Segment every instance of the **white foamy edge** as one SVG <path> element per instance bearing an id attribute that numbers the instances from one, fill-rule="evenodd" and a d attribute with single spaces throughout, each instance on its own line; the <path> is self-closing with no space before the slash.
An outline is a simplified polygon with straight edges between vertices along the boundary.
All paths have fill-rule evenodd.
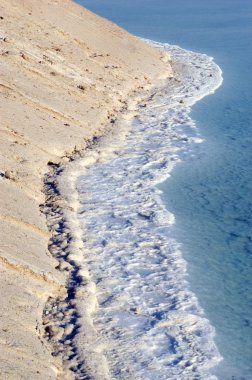
<path id="1" fill-rule="evenodd" d="M 69 167 L 60 181 L 62 193 L 66 196 L 72 208 L 70 219 L 71 229 L 75 229 L 76 243 L 76 251 L 71 253 L 71 258 L 77 262 L 81 268 L 80 273 L 87 281 L 87 285 L 80 296 L 79 309 L 82 316 L 81 327 L 85 341 L 85 346 L 80 347 L 80 352 L 89 367 L 93 376 L 98 379 L 111 379 L 107 362 L 108 360 L 110 369 L 114 365 L 110 355 L 114 348 L 110 337 L 104 336 L 102 341 L 93 328 L 93 314 L 98 308 L 97 297 L 104 300 L 104 289 L 97 292 L 96 284 L 98 273 L 92 267 L 92 256 L 96 253 L 100 254 L 100 250 L 95 239 L 100 229 L 99 222 L 100 214 L 97 221 L 88 227 L 88 217 L 93 218 L 95 214 L 89 210 L 94 203 L 91 196 L 91 201 L 87 202 L 85 175 L 92 179 L 92 170 L 102 165 L 102 175 L 107 166 L 111 163 L 111 159 L 122 153 L 117 151 L 117 144 L 111 144 L 115 139 L 114 135 L 103 142 L 103 148 L 105 148 L 102 152 L 93 150 L 87 153 L 79 163 Z M 207 95 L 214 92 L 221 84 L 222 80 L 220 68 L 212 62 L 212 58 L 204 55 L 186 51 L 178 47 L 158 43 L 151 41 L 145 41 L 159 48 L 167 50 L 172 54 L 177 63 L 185 65 L 183 74 L 185 82 L 173 83 L 154 97 L 147 108 L 146 117 L 141 108 L 140 124 L 149 123 L 150 113 L 156 112 L 157 117 L 163 112 L 164 119 L 158 122 L 165 123 L 166 117 L 165 110 L 171 112 L 173 120 L 172 134 L 175 144 L 169 147 L 172 160 L 161 166 L 158 160 L 158 175 L 156 170 L 155 178 L 145 178 L 144 182 L 154 198 L 156 209 L 155 219 L 159 222 L 159 229 L 166 229 L 174 220 L 174 216 L 166 210 L 159 196 L 160 192 L 153 186 L 167 178 L 178 159 L 181 152 L 181 137 L 197 143 L 198 136 L 188 137 L 182 136 L 177 133 L 176 125 L 188 123 L 194 128 L 194 124 L 188 116 L 190 106 Z M 205 333 L 200 343 L 201 348 L 204 352 L 202 358 L 200 378 L 205 379 L 216 379 L 208 373 L 209 369 L 220 360 L 220 356 L 213 342 L 214 330 L 205 318 L 202 310 L 199 306 L 196 298 L 188 289 L 187 283 L 184 278 L 186 273 L 186 265 L 179 251 L 177 243 L 171 238 L 167 247 L 175 257 L 168 257 L 169 266 L 175 264 L 174 269 L 175 275 L 185 287 L 186 296 L 190 295 L 194 304 L 190 306 L 191 312 L 183 313 L 170 310 L 165 319 L 160 321 L 159 326 L 169 328 L 173 325 L 173 332 L 176 336 L 176 328 L 183 326 L 184 335 L 191 335 L 195 329 Z M 197 67 L 193 67 L 197 61 L 210 65 L 209 71 L 212 79 L 198 86 L 197 75 Z M 84 198 L 86 206 L 80 210 L 79 202 L 82 195 L 76 193 L 75 188 L 76 177 L 82 173 Z M 80 228 L 79 220 L 73 215 L 79 211 L 85 212 L 85 220 Z M 90 188 L 96 198 L 101 196 L 93 183 L 94 177 Z M 179 374 L 175 373 L 163 378 L 176 379 L 181 378 Z M 115 378 L 132 378 L 132 374 L 128 376 L 124 373 Z M 98 328 L 97 320 L 95 327 L 103 335 L 103 327 Z M 183 374 L 183 379 L 190 379 L 191 374 Z M 146 137 L 146 129 L 142 133 L 142 139 Z M 114 289 L 114 284 L 108 284 L 108 288 Z M 126 315 L 135 306 L 129 306 Z M 101 210 L 103 206 L 98 203 L 97 209 Z M 190 342 L 191 345 L 199 345 L 199 342 Z M 190 370 L 197 371 L 194 364 Z M 120 347 L 116 346 L 116 350 L 120 354 Z M 85 244 L 83 244 L 83 229 L 85 238 Z M 66 175 L 72 178 L 67 178 L 68 184 L 66 186 Z M 187 367 L 182 367 L 183 371 L 187 371 Z M 145 374 L 143 379 L 150 378 Z M 118 129 L 118 137 L 122 131 Z M 95 236 L 90 236 L 94 230 Z M 191 77 L 194 71 L 195 78 Z M 151 166 L 151 161 L 146 164 Z M 136 132 L 133 139 L 136 140 Z M 124 353 L 125 345 L 121 354 Z M 79 347 L 81 339 L 78 340 Z M 179 103 L 183 99 L 183 104 Z"/>

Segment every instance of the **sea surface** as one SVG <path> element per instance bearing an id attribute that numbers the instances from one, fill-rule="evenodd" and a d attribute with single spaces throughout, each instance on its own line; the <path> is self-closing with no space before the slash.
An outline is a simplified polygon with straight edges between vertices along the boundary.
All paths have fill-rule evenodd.
<path id="1" fill-rule="evenodd" d="M 145 322 L 151 326 L 151 317 L 162 326 L 165 301 L 158 315 L 157 305 L 161 303 L 160 293 L 167 292 L 168 283 L 173 284 L 170 273 L 165 274 L 165 267 L 172 266 L 162 247 L 161 257 L 156 253 L 162 244 L 160 235 L 167 234 L 170 243 L 166 251 L 177 252 L 174 271 L 178 278 L 186 270 L 188 274 L 184 289 L 179 289 L 177 294 L 184 291 L 182 299 L 177 300 L 171 286 L 169 297 L 174 296 L 174 305 L 188 303 L 185 311 L 190 310 L 193 316 L 189 324 L 184 316 L 184 326 L 191 326 L 190 331 L 170 331 L 168 347 L 165 335 L 161 334 L 150 356 L 155 353 L 165 361 L 164 348 L 174 353 L 174 361 L 167 364 L 181 369 L 189 367 L 191 336 L 198 331 L 198 336 L 208 337 L 210 343 L 203 347 L 202 339 L 197 342 L 203 353 L 197 357 L 195 367 L 208 356 L 209 361 L 217 359 L 219 353 L 224 359 L 210 371 L 221 380 L 252 380 L 252 251 L 252 212 L 251 198 L 252 182 L 252 74 L 252 2 L 248 0 L 177 1 L 157 0 L 122 1 L 101 0 L 91 1 L 78 1 L 88 8 L 114 21 L 136 35 L 148 39 L 178 45 L 185 49 L 203 53 L 212 56 L 223 72 L 224 82 L 214 95 L 206 97 L 193 106 L 190 117 L 182 113 L 176 130 L 173 123 L 171 133 L 180 134 L 181 142 L 167 148 L 167 162 L 173 149 L 174 166 L 169 178 L 158 188 L 162 190 L 161 197 L 169 211 L 173 214 L 169 229 L 164 228 L 153 247 L 149 241 L 149 247 L 153 261 L 148 264 L 156 268 L 160 280 L 164 281 L 156 298 L 152 295 L 153 304 L 144 303 L 143 310 L 149 315 L 146 320 L 135 317 L 143 314 L 140 306 L 129 305 L 128 326 L 147 328 Z M 148 242 L 144 241 L 144 236 L 147 232 L 143 231 L 142 241 L 136 241 L 138 250 L 128 263 L 120 263 L 127 266 L 131 280 L 127 286 L 121 285 L 132 296 L 136 295 L 134 287 L 140 280 L 131 276 L 135 271 L 141 278 L 150 273 L 143 262 L 141 274 L 138 269 L 141 264 L 140 246 L 147 248 Z M 197 379 L 206 376 L 203 368 L 192 377 L 174 372 L 170 377 L 153 376 L 152 379 Z M 113 231 L 122 228 L 123 215 L 117 210 L 114 215 Z M 109 338 L 122 335 L 127 339 L 117 325 L 112 325 Z M 122 359 L 119 347 L 109 354 L 113 363 Z M 155 220 L 154 216 L 139 210 L 142 221 Z M 150 328 L 143 345 L 147 346 L 154 339 Z M 163 112 L 160 116 L 159 125 L 173 117 Z M 122 275 L 118 266 L 111 262 L 109 266 L 116 269 L 110 276 Z M 191 138 L 195 140 L 205 139 L 201 144 L 183 144 Z M 114 301 L 102 293 L 101 297 L 107 306 Z M 115 365 L 119 372 L 115 376 L 126 379 L 128 375 Z M 135 357 L 135 365 L 141 363 L 146 366 L 143 357 Z M 118 294 L 121 304 L 125 306 L 125 294 Z M 131 171 L 137 167 L 133 153 Z M 152 363 L 154 369 L 160 371 L 160 363 Z M 182 343 L 185 336 L 189 337 L 188 347 Z M 107 314 L 107 327 L 113 319 L 111 315 Z M 97 262 L 92 264 L 97 271 L 102 264 Z M 127 220 L 129 229 L 132 222 L 133 213 Z M 155 282 L 155 272 L 147 280 Z M 120 290 L 115 284 L 111 283 L 107 286 Z M 101 323 L 102 316 L 98 314 L 96 322 Z M 142 373 L 139 378 L 152 378 Z M 213 339 L 212 326 L 217 334 Z M 108 228 L 107 217 L 103 228 Z M 146 125 L 146 116 L 141 125 Z M 140 166 L 148 163 L 139 161 Z M 105 238 L 101 244 L 107 245 Z M 164 162 L 158 163 L 160 169 Z"/>

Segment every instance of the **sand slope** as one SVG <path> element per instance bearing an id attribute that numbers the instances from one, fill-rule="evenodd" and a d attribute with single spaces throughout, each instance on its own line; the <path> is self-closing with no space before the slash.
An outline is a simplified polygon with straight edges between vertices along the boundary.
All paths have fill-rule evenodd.
<path id="1" fill-rule="evenodd" d="M 75 149 L 83 148 L 88 140 L 103 133 L 118 115 L 121 109 L 129 106 L 130 97 L 171 74 L 166 58 L 112 23 L 99 17 L 68 0 L 2 0 L 0 6 L 0 46 L 1 72 L 0 87 L 1 91 L 0 158 L 0 239 L 0 281 L 1 301 L 0 324 L 0 379 L 54 379 L 61 374 L 61 362 L 51 355 L 50 348 L 43 337 L 42 314 L 44 305 L 50 295 L 54 297 L 65 291 L 66 274 L 55 269 L 57 263 L 48 252 L 49 234 L 44 216 L 40 211 L 39 205 L 44 203 L 43 177 L 47 170 L 48 161 L 59 162 L 62 157 L 70 155 Z"/>

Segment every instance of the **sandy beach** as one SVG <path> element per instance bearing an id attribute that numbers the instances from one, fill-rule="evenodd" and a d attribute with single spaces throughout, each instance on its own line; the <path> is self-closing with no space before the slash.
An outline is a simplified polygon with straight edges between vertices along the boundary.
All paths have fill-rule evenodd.
<path id="1" fill-rule="evenodd" d="M 94 140 L 116 126 L 121 114 L 126 119 L 134 114 L 134 108 L 138 100 L 143 98 L 150 87 L 161 85 L 165 79 L 172 75 L 169 63 L 169 55 L 161 53 L 132 36 L 112 23 L 95 15 L 70 1 L 2 0 L 0 7 L 1 75 L 1 164 L 0 168 L 1 206 L 0 214 L 1 252 L 0 256 L 1 278 L 1 312 L 0 316 L 1 334 L 0 343 L 1 379 L 69 379 L 74 377 L 68 359 L 71 355 L 71 338 L 73 334 L 71 323 L 60 330 L 53 325 L 53 314 L 57 307 L 57 300 L 65 300 L 63 315 L 70 313 L 68 289 L 69 279 L 79 269 L 63 262 L 69 252 L 61 253 L 70 232 L 67 228 L 67 219 L 60 204 L 65 201 L 55 186 L 55 178 L 62 162 L 66 165 L 92 144 Z M 64 356 L 59 348 L 55 348 L 54 338 L 69 343 L 69 352 Z M 72 322 L 81 316 L 68 317 Z M 62 239 L 62 222 L 65 234 Z"/>

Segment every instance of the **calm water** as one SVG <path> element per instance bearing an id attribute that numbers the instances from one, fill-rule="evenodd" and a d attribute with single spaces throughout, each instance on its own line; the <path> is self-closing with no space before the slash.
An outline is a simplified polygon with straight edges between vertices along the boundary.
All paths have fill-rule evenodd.
<path id="1" fill-rule="evenodd" d="M 203 0 L 178 0 L 174 2 L 166 0 L 130 0 L 126 2 L 122 0 L 81 0 L 80 3 L 97 13 L 113 20 L 136 35 L 163 42 L 177 44 L 187 49 L 206 53 L 214 57 L 223 70 L 224 82 L 221 88 L 214 95 L 204 99 L 194 106 L 191 114 L 205 140 L 194 152 L 194 156 L 188 154 L 188 159 L 175 168 L 170 179 L 162 185 L 163 196 L 169 210 L 176 215 L 176 223 L 174 230 L 174 238 L 183 244 L 183 254 L 188 263 L 189 280 L 192 288 L 217 332 L 216 342 L 224 360 L 215 371 L 221 380 L 241 379 L 252 380 L 252 374 L 252 251 L 252 208 L 251 201 L 252 179 L 252 74 L 252 0 L 213 0 L 209 3 Z"/>

